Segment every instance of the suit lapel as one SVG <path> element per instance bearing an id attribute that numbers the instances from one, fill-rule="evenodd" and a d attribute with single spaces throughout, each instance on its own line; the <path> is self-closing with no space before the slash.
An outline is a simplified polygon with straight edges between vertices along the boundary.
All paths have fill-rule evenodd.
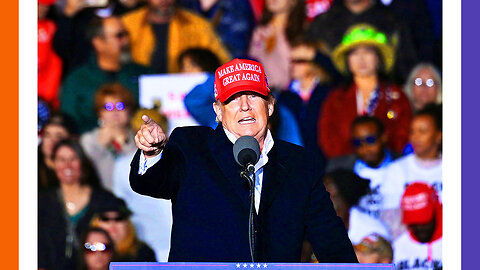
<path id="1" fill-rule="evenodd" d="M 250 203 L 248 188 L 246 180 L 241 178 L 239 174 L 240 170 L 240 166 L 235 162 L 233 155 L 233 145 L 230 141 L 226 136 L 222 126 L 218 125 L 214 132 L 214 137 L 210 144 L 211 153 L 224 176 L 227 180 L 234 188 L 236 193 L 240 198 L 247 209 L 249 209 Z"/>
<path id="2" fill-rule="evenodd" d="M 277 143 L 276 143 L 268 154 L 269 161 L 267 163 L 264 168 L 264 171 L 261 195 L 261 199 L 259 213 L 260 216 L 270 207 L 272 203 L 279 191 L 282 186 L 286 180 L 287 175 L 287 171 L 284 165 L 280 161 Z"/>

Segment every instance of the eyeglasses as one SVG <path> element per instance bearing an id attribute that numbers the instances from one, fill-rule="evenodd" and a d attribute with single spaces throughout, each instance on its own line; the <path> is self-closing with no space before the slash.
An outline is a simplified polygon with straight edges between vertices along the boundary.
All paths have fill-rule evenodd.
<path id="1" fill-rule="evenodd" d="M 84 248 L 85 247 L 87 253 L 102 252 L 108 252 L 111 248 L 112 247 L 108 244 L 106 244 L 99 242 L 90 243 L 88 242 L 84 244 Z"/>
<path id="2" fill-rule="evenodd" d="M 126 216 L 121 215 L 119 216 L 113 217 L 109 217 L 100 215 L 99 218 L 100 221 L 104 222 L 108 222 L 112 221 L 119 222 L 124 221 L 126 220 Z"/>
<path id="3" fill-rule="evenodd" d="M 121 111 L 125 109 L 125 104 L 123 102 L 119 102 L 115 103 L 115 104 L 111 102 L 107 102 L 104 106 L 107 111 L 113 111 L 115 108 L 117 111 Z"/>
<path id="4" fill-rule="evenodd" d="M 376 143 L 378 139 L 377 136 L 366 136 L 368 137 L 360 138 L 354 138 L 352 139 L 352 143 L 355 147 L 359 147 L 363 144 L 371 145 Z"/>
<path id="5" fill-rule="evenodd" d="M 300 64 L 305 63 L 310 63 L 313 61 L 306 59 L 291 59 L 291 63 L 296 63 Z"/>
<path id="6" fill-rule="evenodd" d="M 127 37 L 128 37 L 129 33 L 126 31 L 121 31 L 119 32 L 114 34 L 110 36 L 104 36 L 104 38 L 113 37 L 117 39 L 121 39 Z"/>
<path id="7" fill-rule="evenodd" d="M 425 82 L 421 79 L 423 78 L 417 78 L 414 80 L 414 84 L 417 86 L 420 86 L 424 85 L 428 87 L 432 87 L 436 84 L 435 83 L 433 79 L 427 79 Z"/>

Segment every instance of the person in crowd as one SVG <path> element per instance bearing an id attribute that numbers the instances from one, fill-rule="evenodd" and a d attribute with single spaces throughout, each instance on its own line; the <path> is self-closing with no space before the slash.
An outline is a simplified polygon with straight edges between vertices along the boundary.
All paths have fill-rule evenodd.
<path id="1" fill-rule="evenodd" d="M 130 218 L 135 226 L 138 238 L 146 243 L 154 249 L 157 261 L 162 262 L 167 262 L 170 248 L 170 238 L 172 223 L 171 203 L 167 200 L 160 200 L 138 194 L 131 189 L 128 177 L 130 168 L 130 164 L 135 152 L 133 152 L 128 155 L 124 155 L 117 158 L 114 165 L 113 174 L 114 179 L 113 191 L 116 196 L 124 200 L 133 213 Z M 142 119 L 142 115 L 147 115 L 162 127 L 162 130 L 169 130 L 168 123 L 168 119 L 160 113 L 158 106 L 151 109 L 138 109 L 132 118 L 131 123 L 132 130 L 139 130 L 144 121 Z"/>
<path id="2" fill-rule="evenodd" d="M 259 60 L 265 67 L 270 87 L 279 90 L 283 90 L 287 88 L 291 80 L 290 73 L 291 64 L 290 63 L 290 44 L 298 37 L 302 35 L 305 28 L 306 19 L 305 18 L 305 5 L 304 0 L 265 0 L 265 8 L 260 25 L 255 28 L 253 33 L 249 51 L 249 57 Z"/>
<path id="3" fill-rule="evenodd" d="M 89 61 L 68 75 L 64 82 L 62 87 L 61 104 L 61 111 L 73 118 L 81 133 L 91 130 L 97 126 L 97 118 L 95 114 L 94 103 L 94 94 L 102 84 L 110 82 L 119 82 L 131 91 L 134 98 L 134 103 L 138 103 L 138 77 L 141 75 L 151 73 L 149 69 L 131 62 L 128 33 L 118 17 L 110 17 L 106 18 L 97 18 L 92 20 L 88 30 L 89 39 L 95 50 L 95 57 L 91 57 Z"/>
<path id="4" fill-rule="evenodd" d="M 53 45 L 55 50 L 62 60 L 63 64 L 64 75 L 68 74 L 72 71 L 81 66 L 92 56 L 94 50 L 87 34 L 90 21 L 95 18 L 99 17 L 104 18 L 112 16 L 118 16 L 126 12 L 134 9 L 142 5 L 143 0 L 116 0 L 96 1 L 74 0 L 56 0 L 59 2 L 57 6 L 58 10 L 56 20 L 58 28 L 53 39 Z"/>
<path id="5" fill-rule="evenodd" d="M 410 102 L 414 110 L 417 111 L 422 109 L 429 103 L 442 104 L 442 82 L 440 74 L 437 68 L 431 64 L 427 63 L 420 63 L 414 67 L 409 76 L 403 88 L 404 92 L 410 100 Z"/>
<path id="6" fill-rule="evenodd" d="M 375 233 L 373 233 L 363 238 L 361 242 L 354 247 L 359 263 L 368 263 L 377 264 L 381 263 L 384 264 L 388 264 L 392 263 L 393 259 L 393 249 L 389 241 L 383 237 Z"/>
<path id="7" fill-rule="evenodd" d="M 38 3 L 38 19 L 37 23 L 38 33 L 38 43 L 37 47 L 38 59 L 38 79 L 37 86 L 38 96 L 43 99 L 55 110 L 59 108 L 58 91 L 62 75 L 62 62 L 59 56 L 55 52 L 52 45 L 53 38 L 57 27 L 54 21 L 46 16 L 56 0 L 40 0 Z"/>
<path id="8" fill-rule="evenodd" d="M 113 167 L 116 157 L 130 153 L 136 149 L 134 139 L 134 133 L 130 127 L 131 114 L 135 111 L 135 105 L 132 93 L 119 83 L 103 84 L 95 94 L 94 105 L 98 119 L 99 127 L 83 134 L 80 138 L 80 142 L 87 155 L 93 163 L 100 177 L 103 187 L 112 192 L 113 182 Z"/>
<path id="9" fill-rule="evenodd" d="M 383 77 L 383 73 L 387 72 L 392 68 L 394 56 L 394 50 L 385 34 L 376 30 L 373 26 L 362 24 L 352 26 L 345 34 L 342 42 L 335 49 L 332 54 L 333 61 L 337 68 L 347 76 L 347 80 L 345 84 L 337 89 L 332 91 L 325 102 L 322 111 L 322 116 L 319 120 L 318 127 L 319 138 L 318 143 L 328 158 L 332 158 L 353 153 L 354 149 L 350 141 L 351 131 L 351 124 L 357 116 L 366 115 L 374 116 L 380 119 L 384 125 L 388 146 L 394 153 L 400 153 L 408 140 L 409 126 L 412 113 L 408 99 L 405 95 L 396 85 L 388 83 Z"/>
<path id="10" fill-rule="evenodd" d="M 392 59 L 393 76 L 397 83 L 403 83 L 411 69 L 418 60 L 417 51 L 411 33 L 406 25 L 399 19 L 387 8 L 377 1 L 373 0 L 340 0 L 334 2 L 333 6 L 326 12 L 320 15 L 312 22 L 307 30 L 306 35 L 314 40 L 326 42 L 329 48 L 333 49 L 342 42 L 344 34 L 351 26 L 359 24 L 367 24 L 371 25 L 386 35 L 391 42 L 395 53 L 391 55 Z"/>
<path id="11" fill-rule="evenodd" d="M 40 190 L 52 187 L 58 187 L 58 181 L 56 177 L 53 156 L 53 150 L 56 144 L 60 141 L 68 138 L 75 133 L 75 128 L 72 126 L 71 119 L 61 114 L 53 114 L 42 128 L 40 136 L 40 143 L 38 147 L 38 189 Z"/>
<path id="12" fill-rule="evenodd" d="M 224 63 L 230 60 L 230 54 L 225 48 L 209 22 L 198 15 L 184 9 L 178 7 L 175 0 L 147 0 L 147 5 L 139 9 L 126 14 L 122 19 L 131 38 L 132 43 L 131 52 L 134 60 L 143 65 L 151 67 L 157 73 L 168 73 L 180 72 L 177 63 L 178 56 L 186 49 L 193 47 L 202 47 L 210 50 L 216 54 L 222 63 Z"/>
<path id="13" fill-rule="evenodd" d="M 362 178 L 370 180 L 370 192 L 365 196 L 361 198 L 357 207 L 362 211 L 367 213 L 376 218 L 379 218 L 382 207 L 382 197 L 380 193 L 380 188 L 385 179 L 384 175 L 386 167 L 396 158 L 387 147 L 387 140 L 383 123 L 377 118 L 373 116 L 359 116 L 353 121 L 352 126 L 351 142 L 354 147 L 354 154 L 338 157 L 330 160 L 325 171 L 330 172 L 340 168 L 352 170 Z"/>
<path id="14" fill-rule="evenodd" d="M 298 40 L 292 44 L 291 55 L 291 73 L 292 81 L 287 91 L 281 91 L 278 96 L 278 104 L 287 107 L 294 115 L 296 120 L 299 125 L 303 142 L 303 146 L 315 152 L 320 156 L 321 160 L 325 159 L 317 143 L 317 126 L 318 120 L 321 116 L 320 112 L 327 95 L 331 88 L 332 78 L 327 70 L 324 66 L 333 66 L 328 57 L 320 52 L 313 43 L 303 40 Z"/>
<path id="15" fill-rule="evenodd" d="M 146 244 L 137 238 L 135 227 L 130 219 L 132 212 L 127 207 L 124 201 L 120 199 L 116 199 L 108 204 L 101 205 L 97 213 L 95 214 L 90 223 L 92 226 L 99 227 L 107 231 L 114 243 L 117 256 L 114 260 L 124 262 L 155 262 L 156 260 L 154 251 Z"/>
<path id="16" fill-rule="evenodd" d="M 441 15 L 441 9 L 438 14 L 438 10 L 433 14 L 430 13 L 430 0 L 381 0 L 397 18 L 401 18 L 405 25 L 411 33 L 412 40 L 417 51 L 418 61 L 422 61 L 435 63 L 435 65 L 441 66 L 441 42 L 442 44 L 441 34 L 437 33 L 436 24 L 434 20 L 436 16 Z"/>
<path id="17" fill-rule="evenodd" d="M 194 11 L 208 19 L 220 37 L 233 58 L 245 57 L 247 54 L 251 36 L 255 23 L 254 17 L 250 1 L 222 0 L 178 0 L 179 6 L 190 9 Z"/>
<path id="18" fill-rule="evenodd" d="M 442 218 L 442 205 L 438 198 L 435 188 L 423 182 L 415 182 L 407 186 L 401 200 L 402 219 L 408 230 L 401 235 L 398 239 L 393 242 L 394 256 L 394 262 L 397 269 L 405 270 L 412 269 L 442 269 L 442 237 L 443 233 Z"/>
<path id="19" fill-rule="evenodd" d="M 75 254 L 79 247 L 78 240 L 82 232 L 88 225 L 98 207 L 115 199 L 114 195 L 101 189 L 92 166 L 91 166 L 79 143 L 71 139 L 58 142 L 54 148 L 53 153 L 54 169 L 59 182 L 59 187 L 50 189 L 40 193 L 38 197 L 38 264 L 39 268 L 54 269 L 73 269 L 76 262 Z"/>
<path id="20" fill-rule="evenodd" d="M 84 232 L 80 242 L 82 246 L 79 250 L 79 256 L 78 254 L 79 262 L 75 269 L 84 270 L 105 270 L 109 269 L 109 264 L 116 260 L 115 247 L 114 242 L 110 236 L 105 230 L 98 227 L 88 227 Z"/>
<path id="21" fill-rule="evenodd" d="M 296 262 L 300 261 L 303 239 L 309 239 L 319 262 L 358 262 L 341 220 L 337 217 L 321 181 L 321 174 L 316 165 L 316 158 L 301 147 L 273 138 L 267 126 L 268 119 L 273 113 L 275 100 L 268 86 L 263 66 L 254 60 L 235 59 L 218 68 L 215 73 L 215 102 L 213 106 L 220 124 L 215 130 L 209 127 L 182 127 L 174 129 L 167 143 L 166 136 L 161 127 L 146 115 L 141 118 L 146 122 L 137 133 L 135 140 L 139 149 L 131 162 L 130 183 L 133 190 L 144 195 L 172 200 L 173 223 L 169 261 L 269 261 Z M 246 135 L 253 137 L 258 143 L 260 158 L 253 173 L 258 181 L 254 181 L 249 191 L 238 171 L 242 169 L 235 161 L 232 148 L 237 139 Z M 252 231 L 256 236 L 256 244 L 249 241 L 249 218 L 252 214 L 256 229 Z M 255 203 L 251 204 L 249 192 L 254 193 Z"/>
<path id="22" fill-rule="evenodd" d="M 435 188 L 441 200 L 442 194 L 442 123 L 442 106 L 431 104 L 416 113 L 412 121 L 409 140 L 413 148 L 414 152 L 395 161 L 385 170 L 385 179 L 379 191 L 383 197 L 383 209 L 381 214 L 382 218 L 389 226 L 394 236 L 397 236 L 405 230 L 401 225 L 400 201 L 406 185 L 418 181 L 422 181 L 427 183 Z"/>
<path id="23" fill-rule="evenodd" d="M 351 170 L 343 169 L 338 169 L 325 175 L 324 180 L 326 190 L 330 193 L 330 197 L 333 203 L 336 213 L 343 221 L 348 231 L 348 235 L 353 245 L 359 244 L 363 238 L 373 233 L 377 233 L 387 239 L 390 239 L 390 235 L 387 228 L 382 222 L 359 210 L 357 206 L 361 197 L 369 193 L 369 180 L 361 178 Z"/>

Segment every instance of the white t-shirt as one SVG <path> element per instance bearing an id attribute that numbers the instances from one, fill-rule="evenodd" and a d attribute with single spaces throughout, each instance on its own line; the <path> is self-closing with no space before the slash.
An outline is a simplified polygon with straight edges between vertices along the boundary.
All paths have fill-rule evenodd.
<path id="1" fill-rule="evenodd" d="M 386 169 L 384 182 L 380 189 L 380 191 L 383 197 L 383 209 L 392 209 L 399 208 L 400 206 L 401 197 L 407 185 L 414 182 L 424 182 L 435 187 L 439 196 L 440 201 L 442 201 L 442 161 L 440 160 L 434 163 L 427 165 L 422 163 L 413 153 L 397 160 L 389 165 Z"/>
<path id="2" fill-rule="evenodd" d="M 385 171 L 386 167 L 382 166 L 378 168 L 374 168 L 366 166 L 363 162 L 359 162 L 357 161 L 354 166 L 355 173 L 362 178 L 370 180 L 370 192 L 366 195 L 361 197 L 358 205 L 361 210 L 366 213 L 376 218 L 379 218 L 382 207 L 383 199 L 380 192 L 380 188 L 382 185 L 385 178 Z"/>
<path id="3" fill-rule="evenodd" d="M 442 268 L 442 237 L 431 243 L 419 243 L 410 236 L 409 232 L 405 232 L 395 241 L 394 241 L 392 246 L 394 251 L 393 263 L 396 265 L 396 270 L 406 270 L 410 269 L 421 270 L 436 270 Z"/>
<path id="4" fill-rule="evenodd" d="M 362 212 L 356 207 L 352 207 L 350 210 L 349 227 L 348 231 L 348 235 L 353 245 L 359 244 L 363 238 L 373 233 L 376 233 L 388 240 L 390 240 L 390 236 L 388 231 L 385 225 L 379 220 L 374 218 L 367 214 Z"/>

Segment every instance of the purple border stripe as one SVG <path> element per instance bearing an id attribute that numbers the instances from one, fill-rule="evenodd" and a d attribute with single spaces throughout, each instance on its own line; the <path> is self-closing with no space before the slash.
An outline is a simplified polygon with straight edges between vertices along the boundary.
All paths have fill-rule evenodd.
<path id="1" fill-rule="evenodd" d="M 480 242 L 480 236 L 478 227 L 480 220 L 478 205 L 480 182 L 478 169 L 479 159 L 479 131 L 478 124 L 480 123 L 478 113 L 478 105 L 480 100 L 479 81 L 479 72 L 478 72 L 480 60 L 478 47 L 479 43 L 478 32 L 479 20 L 480 2 L 477 0 L 464 0 L 460 2 L 462 15 L 461 19 L 462 27 L 461 33 L 462 37 L 462 65 L 462 105 L 461 109 L 462 115 L 462 166 L 462 196 L 461 200 L 462 208 L 462 256 L 462 269 L 478 269 L 478 245 Z M 454 91 L 457 89 L 447 89 L 447 91 Z M 449 249 L 445 247 L 444 254 Z"/>

